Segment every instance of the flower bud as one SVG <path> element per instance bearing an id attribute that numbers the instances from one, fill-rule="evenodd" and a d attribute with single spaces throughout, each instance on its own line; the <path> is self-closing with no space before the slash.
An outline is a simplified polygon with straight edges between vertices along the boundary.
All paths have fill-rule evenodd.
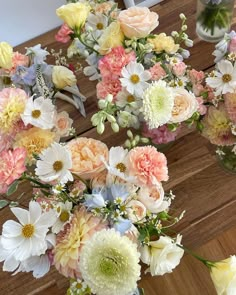
<path id="1" fill-rule="evenodd" d="M 115 133 L 119 132 L 119 125 L 115 122 L 116 123 L 111 123 L 111 127 L 112 129 Z"/>
<path id="2" fill-rule="evenodd" d="M 107 101 L 103 99 L 102 99 L 98 101 L 98 106 L 101 110 L 102 109 L 106 108 L 107 104 Z"/>
<path id="3" fill-rule="evenodd" d="M 100 122 L 99 123 L 97 126 L 97 130 L 98 134 L 102 134 L 104 132 L 105 128 L 105 127 L 104 123 Z"/>

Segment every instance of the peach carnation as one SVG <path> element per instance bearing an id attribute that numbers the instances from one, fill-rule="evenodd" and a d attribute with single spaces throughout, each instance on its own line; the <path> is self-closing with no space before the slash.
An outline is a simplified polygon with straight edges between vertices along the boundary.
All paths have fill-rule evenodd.
<path id="1" fill-rule="evenodd" d="M 30 165 L 34 160 L 33 154 L 37 154 L 36 155 L 40 154 L 43 150 L 47 148 L 52 144 L 55 139 L 55 133 L 50 131 L 51 130 L 46 130 L 35 127 L 33 127 L 33 128 L 19 132 L 16 136 L 15 140 L 14 147 L 23 147 L 26 149 L 27 153 L 27 160 Z"/>
<path id="2" fill-rule="evenodd" d="M 21 121 L 21 115 L 24 111 L 26 102 L 28 98 L 26 92 L 20 89 L 16 88 L 6 88 L 1 91 L 0 92 L 0 129 L 2 134 L 10 133 L 13 131 L 19 121 Z"/>
<path id="3" fill-rule="evenodd" d="M 97 95 L 98 99 L 104 99 L 106 98 L 108 94 L 112 94 L 115 99 L 117 95 L 121 90 L 122 89 L 121 82 L 117 79 L 113 79 L 115 80 L 108 80 L 99 82 L 96 87 L 97 89 Z"/>
<path id="4" fill-rule="evenodd" d="M 149 69 L 149 71 L 151 74 L 151 79 L 156 81 L 160 79 L 161 79 L 166 76 L 166 72 L 165 71 L 162 67 L 160 62 L 157 63 L 152 67 Z"/>
<path id="5" fill-rule="evenodd" d="M 17 179 L 21 177 L 22 173 L 26 170 L 25 164 L 26 156 L 26 150 L 23 148 L 15 148 L 17 149 L 2 151 L 0 154 L 0 193 L 6 193 L 7 191 L 8 186 L 12 183 Z"/>
<path id="6" fill-rule="evenodd" d="M 74 139 L 69 142 L 67 146 L 71 152 L 72 156 L 72 163 L 73 163 L 72 167 L 71 172 L 85 179 L 90 179 L 96 176 L 105 169 L 105 165 L 103 159 L 108 162 L 108 148 L 105 144 L 100 141 L 91 138 L 79 137 L 81 138 Z"/>
<path id="7" fill-rule="evenodd" d="M 67 277 L 74 278 L 80 278 L 81 276 L 79 266 L 79 262 L 81 250 L 86 241 L 90 239 L 94 233 L 103 229 L 107 228 L 107 223 L 87 212 L 85 208 L 81 207 L 75 209 L 74 214 L 70 222 L 65 225 L 63 230 L 57 235 L 56 241 L 56 245 L 53 251 L 54 257 L 54 264 L 57 270 L 62 274 Z"/>
<path id="8" fill-rule="evenodd" d="M 133 149 L 129 152 L 129 165 L 130 173 L 135 176 L 138 184 L 143 185 L 155 185 L 160 182 L 168 180 L 168 175 L 167 160 L 164 154 L 157 151 L 155 147 L 151 146 L 147 146 L 143 147 L 137 147 Z"/>
<path id="9" fill-rule="evenodd" d="M 13 54 L 12 63 L 13 65 L 11 69 L 10 68 L 10 73 L 13 74 L 14 74 L 18 66 L 28 66 L 29 62 L 29 57 L 18 52 L 14 52 Z"/>
<path id="10" fill-rule="evenodd" d="M 69 42 L 71 38 L 70 36 L 73 32 L 69 27 L 68 25 L 64 23 L 59 30 L 55 36 L 56 41 L 63 43 L 65 43 Z"/>

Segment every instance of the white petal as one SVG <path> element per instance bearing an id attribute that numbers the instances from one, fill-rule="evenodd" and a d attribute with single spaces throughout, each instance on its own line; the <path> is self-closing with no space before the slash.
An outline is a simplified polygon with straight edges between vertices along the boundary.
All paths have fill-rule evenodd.
<path id="1" fill-rule="evenodd" d="M 13 255 L 11 256 L 9 256 L 5 261 L 3 265 L 3 271 L 6 271 L 11 272 L 15 271 L 17 267 L 18 267 L 20 262 L 15 259 Z"/>
<path id="2" fill-rule="evenodd" d="M 2 240 L 1 238 L 3 248 L 8 249 L 6 250 L 11 250 L 15 249 L 21 245 L 22 244 L 24 240 L 22 236 L 11 238 L 3 237 L 2 235 Z"/>
<path id="3" fill-rule="evenodd" d="M 2 233 L 4 237 L 10 238 L 20 236 L 22 232 L 22 226 L 18 223 L 12 220 L 10 220 L 6 221 L 3 225 L 3 229 Z"/>
<path id="4" fill-rule="evenodd" d="M 17 208 L 11 208 L 12 213 L 15 215 L 22 225 L 28 224 L 30 222 L 30 218 L 29 213 L 27 210 L 21 208 L 15 207 Z"/>
<path id="5" fill-rule="evenodd" d="M 42 210 L 40 204 L 34 201 L 31 201 L 29 204 L 30 219 L 30 223 L 35 224 L 39 219 L 42 213 Z"/>
<path id="6" fill-rule="evenodd" d="M 31 239 L 23 239 L 23 241 L 15 253 L 15 258 L 20 261 L 22 261 L 28 258 L 32 255 L 32 243 Z"/>

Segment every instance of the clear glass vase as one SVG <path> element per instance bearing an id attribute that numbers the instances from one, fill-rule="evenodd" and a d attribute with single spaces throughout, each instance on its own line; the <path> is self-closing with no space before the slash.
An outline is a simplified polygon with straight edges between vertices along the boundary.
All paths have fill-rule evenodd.
<path id="1" fill-rule="evenodd" d="M 5 72 L 0 70 L 0 91 L 4 88 L 6 88 L 11 87 L 12 83 L 11 79 L 9 74 Z"/>
<path id="2" fill-rule="evenodd" d="M 217 149 L 217 155 L 218 161 L 220 165 L 225 171 L 236 174 L 236 154 L 233 150 L 231 146 L 227 147 L 223 147 L 219 149 Z"/>
<path id="3" fill-rule="evenodd" d="M 223 38 L 225 33 L 229 31 L 231 24 L 233 14 L 234 6 L 234 0 L 197 0 L 197 10 L 196 31 L 197 35 L 202 39 L 209 42 L 218 42 Z"/>

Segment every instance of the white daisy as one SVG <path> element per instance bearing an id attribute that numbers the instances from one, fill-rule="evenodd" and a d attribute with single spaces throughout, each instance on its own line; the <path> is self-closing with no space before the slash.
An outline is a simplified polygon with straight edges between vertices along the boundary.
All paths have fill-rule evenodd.
<path id="1" fill-rule="evenodd" d="M 60 232 L 64 226 L 65 224 L 65 223 L 69 222 L 71 216 L 72 216 L 71 212 L 72 208 L 72 202 L 66 201 L 65 203 L 59 202 L 56 207 L 57 219 L 55 223 L 52 227 L 52 232 L 56 234 Z"/>
<path id="2" fill-rule="evenodd" d="M 212 88 L 216 90 L 215 93 L 217 95 L 224 94 L 228 93 L 226 92 L 232 93 L 235 91 L 236 87 L 236 63 L 234 67 L 231 62 L 227 60 L 222 60 L 216 64 L 219 71 L 215 71 L 215 77 L 210 77 L 206 78 L 206 83 Z"/>
<path id="3" fill-rule="evenodd" d="M 90 14 L 87 19 L 86 29 L 92 28 L 93 29 L 93 33 L 95 33 L 95 37 L 97 38 L 101 35 L 103 31 L 108 25 L 108 18 L 104 14 L 99 13 L 95 14 Z"/>
<path id="4" fill-rule="evenodd" d="M 165 81 L 160 80 L 152 83 L 149 87 L 144 93 L 143 98 L 143 106 L 141 110 L 143 112 L 144 118 L 148 125 L 150 129 L 157 128 L 167 123 L 171 118 L 174 105 L 174 93 L 171 87 L 168 86 Z"/>
<path id="5" fill-rule="evenodd" d="M 49 182 L 57 179 L 59 181 L 62 183 L 66 183 L 68 181 L 72 181 L 73 177 L 70 171 L 68 170 L 72 168 L 72 160 L 70 151 L 66 147 L 61 145 L 58 143 L 53 143 L 50 147 L 46 149 L 39 155 L 40 159 L 36 162 L 36 166 L 35 173 L 42 181 Z"/>
<path id="6" fill-rule="evenodd" d="M 131 61 L 127 66 L 123 68 L 121 73 L 123 78 L 120 78 L 120 79 L 122 86 L 126 88 L 128 92 L 136 96 L 137 96 L 141 97 L 144 91 L 149 85 L 146 81 L 150 80 L 151 76 L 149 72 L 145 70 L 142 64 Z"/>
<path id="7" fill-rule="evenodd" d="M 52 103 L 51 99 L 46 99 L 43 97 L 39 97 L 35 99 L 32 98 L 34 97 L 30 97 L 26 104 L 24 112 L 21 116 L 22 119 L 25 125 L 30 124 L 34 126 L 38 127 L 42 129 L 49 129 L 53 128 L 54 125 L 55 107 Z"/>
<path id="8" fill-rule="evenodd" d="M 141 99 L 140 98 L 135 96 L 130 93 L 124 88 L 119 92 L 118 93 L 116 97 L 116 102 L 115 102 L 118 107 L 122 108 L 127 107 L 131 110 L 135 112 L 136 111 L 141 107 L 142 103 Z"/>
<path id="9" fill-rule="evenodd" d="M 11 208 L 11 210 L 16 217 L 20 223 L 12 220 L 8 220 L 3 224 L 3 228 L 1 240 L 2 247 L 7 251 L 11 251 L 13 253 L 15 261 L 23 261 L 32 256 L 37 256 L 45 253 L 47 249 L 47 245 L 46 236 L 48 232 L 50 227 L 55 223 L 56 217 L 55 213 L 52 209 L 49 212 L 43 213 L 39 203 L 32 201 L 29 204 L 29 211 L 21 208 Z"/>

